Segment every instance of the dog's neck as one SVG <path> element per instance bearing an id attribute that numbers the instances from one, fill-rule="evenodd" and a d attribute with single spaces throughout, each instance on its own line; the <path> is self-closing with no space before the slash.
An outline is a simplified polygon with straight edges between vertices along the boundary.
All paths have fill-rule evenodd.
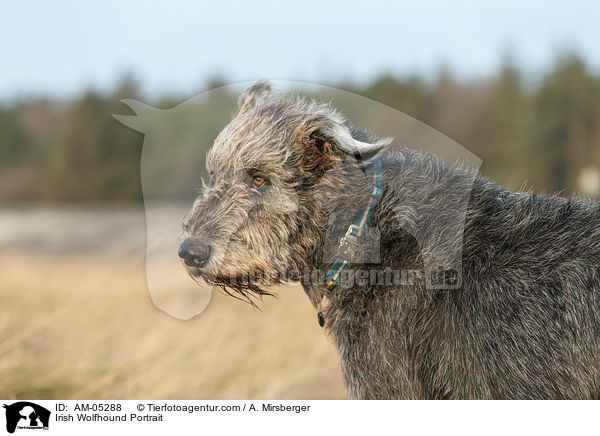
<path id="1" fill-rule="evenodd" d="M 342 167 L 326 173 L 314 192 L 313 197 L 317 204 L 318 218 L 314 221 L 328 224 L 322 227 L 319 240 L 311 256 L 307 256 L 308 271 L 316 271 L 320 274 L 313 274 L 309 277 L 303 277 L 302 282 L 304 289 L 315 308 L 320 311 L 324 297 L 333 293 L 336 286 L 331 286 L 331 276 L 335 267 L 339 265 L 340 256 L 344 258 L 338 251 L 341 242 L 346 236 L 350 228 L 360 226 L 361 233 L 367 227 L 379 201 L 383 190 L 381 179 L 382 172 L 381 163 L 378 159 L 373 159 L 369 162 L 363 162 L 359 160 L 352 160 Z M 349 262 L 345 269 L 351 264 L 350 259 L 345 259 Z"/>
<path id="2" fill-rule="evenodd" d="M 381 262 L 360 264 L 353 266 L 370 273 L 381 270 L 382 265 L 399 272 L 414 271 L 427 273 L 428 262 L 436 267 L 451 269 L 455 261 L 461 262 L 460 253 L 462 246 L 462 232 L 465 222 L 466 207 L 475 175 L 445 164 L 437 158 L 425 158 L 411 151 L 402 149 L 393 153 L 390 159 L 379 155 L 383 163 L 383 176 L 382 187 L 384 192 L 373 213 L 370 226 L 379 233 L 381 247 L 390 244 L 395 247 L 394 251 L 380 249 Z M 322 191 L 314 193 L 320 203 L 327 205 L 327 231 L 323 234 L 320 247 L 336 247 L 359 211 L 368 203 L 372 190 L 372 182 L 363 172 L 360 165 L 325 174 Z M 313 305 L 319 310 L 324 299 L 337 302 L 350 301 L 361 304 L 357 299 L 359 294 L 369 298 L 369 286 L 346 286 L 331 290 L 327 290 L 324 283 L 309 282 L 303 286 Z M 316 252 L 309 268 L 318 269 L 323 276 L 331 268 L 321 252 Z M 446 234 L 434 231 L 436 227 L 451 230 Z M 453 259 L 453 249 L 457 249 L 457 258 Z M 383 287 L 381 292 L 391 292 L 389 288 Z M 405 288 L 407 294 L 413 291 Z M 427 287 L 423 284 L 416 287 Z"/>

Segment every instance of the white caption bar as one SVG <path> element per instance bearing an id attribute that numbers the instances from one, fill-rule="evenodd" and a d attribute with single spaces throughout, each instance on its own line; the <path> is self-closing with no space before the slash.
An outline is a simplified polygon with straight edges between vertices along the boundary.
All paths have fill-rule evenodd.
<path id="1" fill-rule="evenodd" d="M 150 400 L 104 401 L 68 401 L 6 400 L 1 402 L 5 407 L 0 413 L 0 434 L 13 433 L 20 436 L 80 435 L 133 434 L 155 435 L 174 434 L 214 434 L 273 435 L 290 434 L 317 435 L 329 433 L 338 434 L 445 434 L 476 435 L 487 434 L 582 434 L 591 430 L 597 433 L 597 402 L 496 402 L 488 401 L 436 402 L 418 401 L 414 402 L 384 401 L 363 402 L 353 401 L 157 401 Z"/>

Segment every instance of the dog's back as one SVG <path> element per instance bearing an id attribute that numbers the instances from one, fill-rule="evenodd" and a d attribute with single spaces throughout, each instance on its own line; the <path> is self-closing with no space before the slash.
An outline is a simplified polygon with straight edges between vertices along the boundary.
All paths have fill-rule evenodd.
<path id="1" fill-rule="evenodd" d="M 459 289 L 429 290 L 424 280 L 384 287 L 356 286 L 331 299 L 326 315 L 342 356 L 342 365 L 351 396 L 359 398 L 594 398 L 598 396 L 598 334 L 600 330 L 600 276 L 597 270 L 600 263 L 600 216 L 597 205 L 578 200 L 511 192 L 480 178 L 474 178 L 462 238 L 462 285 Z M 403 199 L 421 199 L 420 209 L 426 202 L 442 204 L 456 190 L 464 188 L 470 175 L 431 158 L 404 150 L 383 156 L 391 170 L 385 172 L 384 185 L 387 193 L 375 213 L 374 221 L 382 234 L 382 263 L 386 268 L 423 268 L 423 247 L 435 251 L 435 244 L 428 244 L 403 231 L 398 218 L 410 208 Z M 389 213 L 390 203 L 397 208 L 396 217 Z M 423 171 L 422 177 L 414 177 L 414 171 Z M 436 226 L 435 219 L 422 226 Z"/>

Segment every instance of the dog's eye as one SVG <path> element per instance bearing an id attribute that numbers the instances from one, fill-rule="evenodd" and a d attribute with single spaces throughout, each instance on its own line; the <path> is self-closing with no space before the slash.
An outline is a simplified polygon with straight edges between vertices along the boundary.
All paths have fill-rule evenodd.
<path id="1" fill-rule="evenodd" d="M 259 188 L 265 184 L 266 180 L 265 178 L 259 175 L 255 175 L 252 179 L 252 185 L 253 187 L 258 189 Z"/>
<path id="2" fill-rule="evenodd" d="M 216 177 L 214 173 L 210 173 L 209 186 L 213 187 L 215 185 L 216 181 Z"/>

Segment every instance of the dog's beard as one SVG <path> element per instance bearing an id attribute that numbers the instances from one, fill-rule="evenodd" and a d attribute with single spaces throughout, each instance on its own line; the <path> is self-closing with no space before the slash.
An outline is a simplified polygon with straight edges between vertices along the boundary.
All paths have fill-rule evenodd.
<path id="1" fill-rule="evenodd" d="M 267 275 L 256 271 L 250 274 L 227 275 L 220 273 L 213 275 L 206 273 L 200 269 L 188 268 L 188 273 L 192 279 L 198 283 L 202 280 L 209 285 L 219 288 L 224 294 L 245 302 L 250 304 L 256 307 L 256 300 L 262 301 L 264 296 L 276 296 L 271 292 L 263 288 L 283 283 L 284 282 L 274 275 Z"/>
<path id="2" fill-rule="evenodd" d="M 252 306 L 256 306 L 255 299 L 261 300 L 265 296 L 275 296 L 272 292 L 266 290 L 257 284 L 249 281 L 242 284 L 225 284 L 218 282 L 214 286 L 218 286 L 224 294 L 245 302 L 251 304 Z"/>

